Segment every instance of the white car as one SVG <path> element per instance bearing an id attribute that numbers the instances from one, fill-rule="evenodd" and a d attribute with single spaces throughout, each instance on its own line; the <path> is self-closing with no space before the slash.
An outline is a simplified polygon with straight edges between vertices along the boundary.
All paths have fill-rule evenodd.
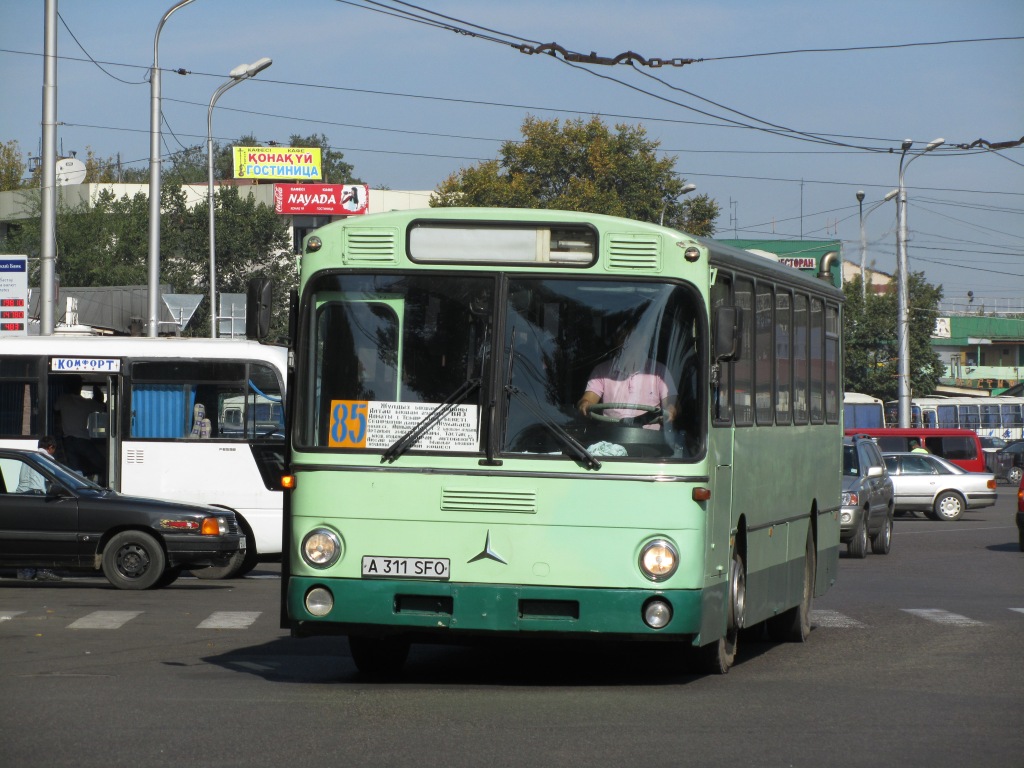
<path id="1" fill-rule="evenodd" d="M 931 519 L 949 521 L 959 519 L 965 510 L 993 506 L 997 499 L 995 474 L 969 472 L 940 457 L 923 453 L 885 453 L 884 458 L 895 492 L 895 510 L 900 511 L 925 511 Z"/>

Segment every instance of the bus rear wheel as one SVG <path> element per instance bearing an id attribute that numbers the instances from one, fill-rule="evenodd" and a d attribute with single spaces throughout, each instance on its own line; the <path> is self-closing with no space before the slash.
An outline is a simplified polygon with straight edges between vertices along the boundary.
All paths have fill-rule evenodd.
<path id="1" fill-rule="evenodd" d="M 800 604 L 767 620 L 768 637 L 774 642 L 806 642 L 812 629 L 810 615 L 816 575 L 816 552 L 812 529 L 809 530 L 806 541 L 803 575 L 803 589 Z"/>
<path id="2" fill-rule="evenodd" d="M 739 552 L 734 550 L 732 556 L 730 568 L 728 617 L 725 635 L 714 642 L 696 649 L 696 665 L 698 671 L 711 674 L 726 674 L 735 662 L 739 632 L 743 627 L 745 619 L 745 564 Z"/>

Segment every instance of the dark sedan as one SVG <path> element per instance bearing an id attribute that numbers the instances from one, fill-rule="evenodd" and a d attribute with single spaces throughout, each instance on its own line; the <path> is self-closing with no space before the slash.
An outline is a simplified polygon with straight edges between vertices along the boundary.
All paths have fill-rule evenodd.
<path id="1" fill-rule="evenodd" d="M 122 589 L 145 589 L 165 586 L 175 580 L 184 568 L 224 565 L 247 544 L 233 513 L 224 509 L 122 495 L 97 485 L 40 452 L 0 448 L 0 566 L 26 568 L 53 568 L 76 571 L 101 571 L 111 584 Z"/>

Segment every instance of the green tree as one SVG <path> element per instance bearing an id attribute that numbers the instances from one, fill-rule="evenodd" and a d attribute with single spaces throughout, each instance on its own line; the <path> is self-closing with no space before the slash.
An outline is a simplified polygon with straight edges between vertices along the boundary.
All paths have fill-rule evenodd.
<path id="1" fill-rule="evenodd" d="M 297 285 L 297 273 L 292 255 L 286 220 L 236 187 L 218 188 L 215 196 L 216 274 L 218 293 L 245 293 L 252 277 L 266 277 L 274 280 L 274 320 L 271 327 L 271 337 L 276 340 L 284 340 L 287 330 L 287 302 L 290 289 Z M 209 294 L 209 209 L 205 200 L 192 208 L 187 207 L 184 194 L 178 189 L 164 196 L 164 214 L 161 221 L 173 220 L 169 234 L 162 226 L 161 240 L 163 277 L 175 287 L 176 292 Z M 210 312 L 207 299 L 203 301 L 189 326 L 190 332 L 208 336 Z"/>
<path id="2" fill-rule="evenodd" d="M 145 285 L 148 278 L 148 194 L 118 197 L 104 189 L 91 206 L 83 202 L 73 206 L 65 205 L 59 196 L 56 213 L 57 271 L 62 285 L 75 287 Z M 259 276 L 275 279 L 274 323 L 271 329 L 272 338 L 283 339 L 286 332 L 288 291 L 298 283 L 285 221 L 272 208 L 229 186 L 216 192 L 217 293 L 245 293 L 249 278 Z M 190 208 L 180 185 L 162 186 L 161 249 L 161 282 L 171 284 L 172 292 L 209 294 L 209 210 L 205 201 Z M 21 220 L 0 243 L 0 253 L 24 253 L 30 255 L 30 284 L 38 287 L 40 241 L 39 192 L 29 192 L 29 218 Z M 202 336 L 209 335 L 209 307 L 205 300 L 184 333 Z"/>
<path id="3" fill-rule="evenodd" d="M 16 190 L 22 187 L 26 168 L 19 144 L 16 140 L 10 140 L 5 143 L 0 143 L 0 191 Z"/>
<path id="4" fill-rule="evenodd" d="M 897 304 L 896 286 L 884 294 L 868 292 L 866 298 L 862 297 L 861 279 L 857 276 L 843 286 L 847 299 L 844 311 L 845 390 L 866 393 L 885 400 L 897 399 L 899 391 L 898 379 Z M 941 360 L 930 344 L 939 305 L 943 295 L 942 287 L 929 284 L 922 273 L 910 273 L 908 283 L 909 314 L 908 339 L 912 396 L 927 396 L 936 390 L 943 368 Z"/>
<path id="5" fill-rule="evenodd" d="M 586 211 L 666 224 L 702 236 L 713 235 L 719 206 L 706 195 L 680 200 L 685 181 L 674 171 L 675 159 L 657 157 L 658 142 L 648 139 L 642 126 L 617 125 L 613 133 L 596 115 L 588 121 L 580 119 L 561 121 L 527 117 L 522 126 L 523 140 L 502 143 L 498 159 L 485 161 L 447 177 L 435 191 L 429 204 L 436 207 L 467 206 L 488 206 Z"/>

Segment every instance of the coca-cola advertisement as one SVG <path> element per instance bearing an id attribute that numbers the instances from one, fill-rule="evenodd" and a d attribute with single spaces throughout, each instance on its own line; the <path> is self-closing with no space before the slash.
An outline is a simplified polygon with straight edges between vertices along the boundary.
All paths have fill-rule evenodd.
<path id="1" fill-rule="evenodd" d="M 274 184 L 275 213 L 279 214 L 294 215 L 359 215 L 368 213 L 369 193 L 369 185 L 313 184 Z"/>

